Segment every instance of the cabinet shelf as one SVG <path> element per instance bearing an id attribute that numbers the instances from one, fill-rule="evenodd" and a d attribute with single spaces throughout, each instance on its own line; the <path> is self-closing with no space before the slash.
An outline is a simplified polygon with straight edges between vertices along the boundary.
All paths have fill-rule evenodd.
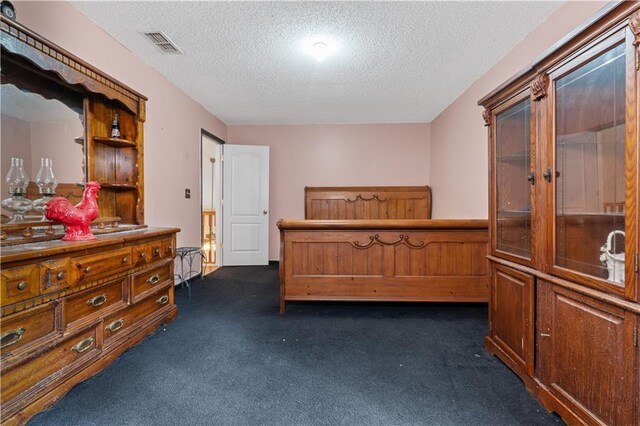
<path id="1" fill-rule="evenodd" d="M 517 210 L 505 209 L 496 209 L 500 216 L 501 215 L 517 217 L 524 216 L 530 216 L 531 212 L 530 208 L 528 209 Z"/>
<path id="2" fill-rule="evenodd" d="M 125 139 L 113 138 L 102 137 L 94 136 L 93 138 L 94 142 L 115 147 L 127 147 L 136 148 L 137 144 L 134 142 Z"/>
<path id="3" fill-rule="evenodd" d="M 526 152 L 523 152 L 519 153 L 500 156 L 496 157 L 498 162 L 517 163 L 522 162 L 530 159 L 530 153 Z"/>
<path id="4" fill-rule="evenodd" d="M 594 145 L 615 145 L 620 142 L 613 139 L 604 139 L 596 141 L 596 140 L 583 140 L 568 138 L 557 138 L 555 146 L 567 146 L 571 147 L 571 146 Z"/>
<path id="5" fill-rule="evenodd" d="M 137 190 L 137 185 L 133 184 L 127 184 L 115 183 L 104 182 L 100 183 L 101 187 L 106 189 L 125 190 Z"/>

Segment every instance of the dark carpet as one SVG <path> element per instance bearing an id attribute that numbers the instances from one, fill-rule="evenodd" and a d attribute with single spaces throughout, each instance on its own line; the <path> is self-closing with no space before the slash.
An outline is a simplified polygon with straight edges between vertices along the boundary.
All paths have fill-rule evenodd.
<path id="1" fill-rule="evenodd" d="M 127 352 L 104 371 L 75 387 L 55 406 L 33 418 L 29 425 L 179 425 L 205 424 L 238 425 L 521 425 L 563 424 L 556 416 L 546 413 L 526 391 L 521 381 L 502 363 L 484 352 L 483 341 L 487 325 L 486 305 L 460 304 L 399 304 L 291 303 L 285 316 L 278 315 L 278 268 L 273 264 L 267 267 L 225 267 L 193 283 L 192 298 L 188 300 L 186 289 L 175 292 L 180 315 L 175 321 Z"/>

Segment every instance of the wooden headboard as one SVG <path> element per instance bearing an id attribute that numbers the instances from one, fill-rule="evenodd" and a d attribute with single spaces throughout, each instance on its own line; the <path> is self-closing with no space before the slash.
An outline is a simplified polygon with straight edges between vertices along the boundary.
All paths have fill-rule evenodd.
<path id="1" fill-rule="evenodd" d="M 429 186 L 388 186 L 372 187 L 305 187 L 305 219 L 331 220 L 396 219 L 431 219 L 431 192 Z"/>

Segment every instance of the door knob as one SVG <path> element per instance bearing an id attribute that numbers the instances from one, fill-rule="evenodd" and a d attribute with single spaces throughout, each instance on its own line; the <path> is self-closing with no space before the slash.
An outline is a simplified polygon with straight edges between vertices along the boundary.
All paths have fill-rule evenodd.
<path id="1" fill-rule="evenodd" d="M 263 214 L 266 215 L 268 213 L 267 210 L 263 210 Z"/>
<path id="2" fill-rule="evenodd" d="M 531 172 L 531 173 L 527 175 L 527 181 L 532 185 L 536 184 L 535 183 L 535 176 L 534 172 Z"/>

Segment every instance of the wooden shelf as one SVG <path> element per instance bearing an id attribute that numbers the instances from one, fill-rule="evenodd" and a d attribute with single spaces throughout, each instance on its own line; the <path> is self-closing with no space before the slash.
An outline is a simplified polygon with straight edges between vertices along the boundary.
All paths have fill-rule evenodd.
<path id="1" fill-rule="evenodd" d="M 101 188 L 107 189 L 128 190 L 138 190 L 137 185 L 133 184 L 107 183 L 109 182 L 100 182 Z"/>
<path id="2" fill-rule="evenodd" d="M 115 147 L 127 147 L 136 148 L 138 145 L 134 142 L 128 140 L 116 138 L 110 138 L 94 136 L 93 138 L 94 142 Z"/>
<path id="3" fill-rule="evenodd" d="M 530 216 L 531 212 L 530 208 L 528 209 L 519 210 L 499 209 L 496 211 L 500 214 L 508 215 L 506 216 L 510 217 Z"/>
<path id="4" fill-rule="evenodd" d="M 501 162 L 518 163 L 528 160 L 530 160 L 530 153 L 526 153 L 522 152 L 524 153 L 519 153 L 500 156 L 497 157 L 497 161 Z"/>

